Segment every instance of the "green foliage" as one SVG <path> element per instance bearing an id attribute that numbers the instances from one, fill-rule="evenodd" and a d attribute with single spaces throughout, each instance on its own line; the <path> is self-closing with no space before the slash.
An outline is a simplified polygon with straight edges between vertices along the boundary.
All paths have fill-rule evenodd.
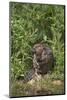
<path id="1" fill-rule="evenodd" d="M 64 33 L 64 6 L 60 5 L 54 5 L 34 4 L 30 4 L 14 3 L 10 3 L 11 17 L 10 23 L 11 29 L 11 77 L 15 77 L 14 78 L 18 75 L 23 74 L 27 71 L 32 67 L 32 55 L 31 51 L 34 44 L 36 43 L 43 42 L 49 44 L 50 47 L 52 48 L 56 62 L 55 63 L 55 73 L 60 73 L 60 76 L 63 72 L 64 74 Z"/>

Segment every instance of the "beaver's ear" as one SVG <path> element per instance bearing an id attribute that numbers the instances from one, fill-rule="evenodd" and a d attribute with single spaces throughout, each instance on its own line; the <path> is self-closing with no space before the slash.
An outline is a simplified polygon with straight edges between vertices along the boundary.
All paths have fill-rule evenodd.
<path id="1" fill-rule="evenodd" d="M 47 46 L 48 45 L 43 43 L 42 45 L 44 50 L 45 49 L 46 49 Z"/>
<path id="2" fill-rule="evenodd" d="M 34 47 L 32 50 L 33 55 L 35 52 L 36 54 L 36 51 Z"/>
<path id="3" fill-rule="evenodd" d="M 43 45 L 43 49 L 45 49 L 45 45 L 43 43 L 42 47 Z"/>

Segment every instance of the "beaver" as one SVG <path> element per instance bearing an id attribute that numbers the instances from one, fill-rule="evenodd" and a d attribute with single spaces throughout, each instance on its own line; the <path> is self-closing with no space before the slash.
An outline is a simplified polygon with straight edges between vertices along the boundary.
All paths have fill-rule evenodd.
<path id="1" fill-rule="evenodd" d="M 33 67 L 38 74 L 45 74 L 53 69 L 54 65 L 54 58 L 52 50 L 48 45 L 41 43 L 37 44 L 35 44 L 32 50 L 33 54 Z"/>

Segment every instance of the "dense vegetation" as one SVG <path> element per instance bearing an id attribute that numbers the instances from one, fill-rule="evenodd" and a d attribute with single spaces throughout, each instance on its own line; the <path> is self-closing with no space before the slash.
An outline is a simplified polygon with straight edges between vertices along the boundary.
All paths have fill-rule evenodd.
<path id="1" fill-rule="evenodd" d="M 17 76 L 26 73 L 31 67 L 32 69 L 32 55 L 31 51 L 34 44 L 37 43 L 43 42 L 46 43 L 52 48 L 55 60 L 55 64 L 53 74 L 51 76 L 52 78 L 59 79 L 63 80 L 64 78 L 64 33 L 64 6 L 60 5 L 55 5 L 33 4 L 29 4 L 15 3 L 11 3 L 10 6 L 11 13 L 9 14 L 11 15 L 10 17 L 11 39 L 11 69 L 10 67 L 11 73 L 11 78 L 15 79 Z"/>

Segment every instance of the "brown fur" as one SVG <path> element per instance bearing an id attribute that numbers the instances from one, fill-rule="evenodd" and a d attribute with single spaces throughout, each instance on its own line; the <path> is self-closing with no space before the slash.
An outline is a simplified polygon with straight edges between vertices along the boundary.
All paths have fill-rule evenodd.
<path id="1" fill-rule="evenodd" d="M 36 73 L 43 74 L 44 74 L 51 70 L 54 65 L 54 61 L 53 54 L 51 48 L 49 48 L 46 44 L 38 43 L 40 44 L 35 44 L 33 48 L 33 68 L 34 68 Z"/>

